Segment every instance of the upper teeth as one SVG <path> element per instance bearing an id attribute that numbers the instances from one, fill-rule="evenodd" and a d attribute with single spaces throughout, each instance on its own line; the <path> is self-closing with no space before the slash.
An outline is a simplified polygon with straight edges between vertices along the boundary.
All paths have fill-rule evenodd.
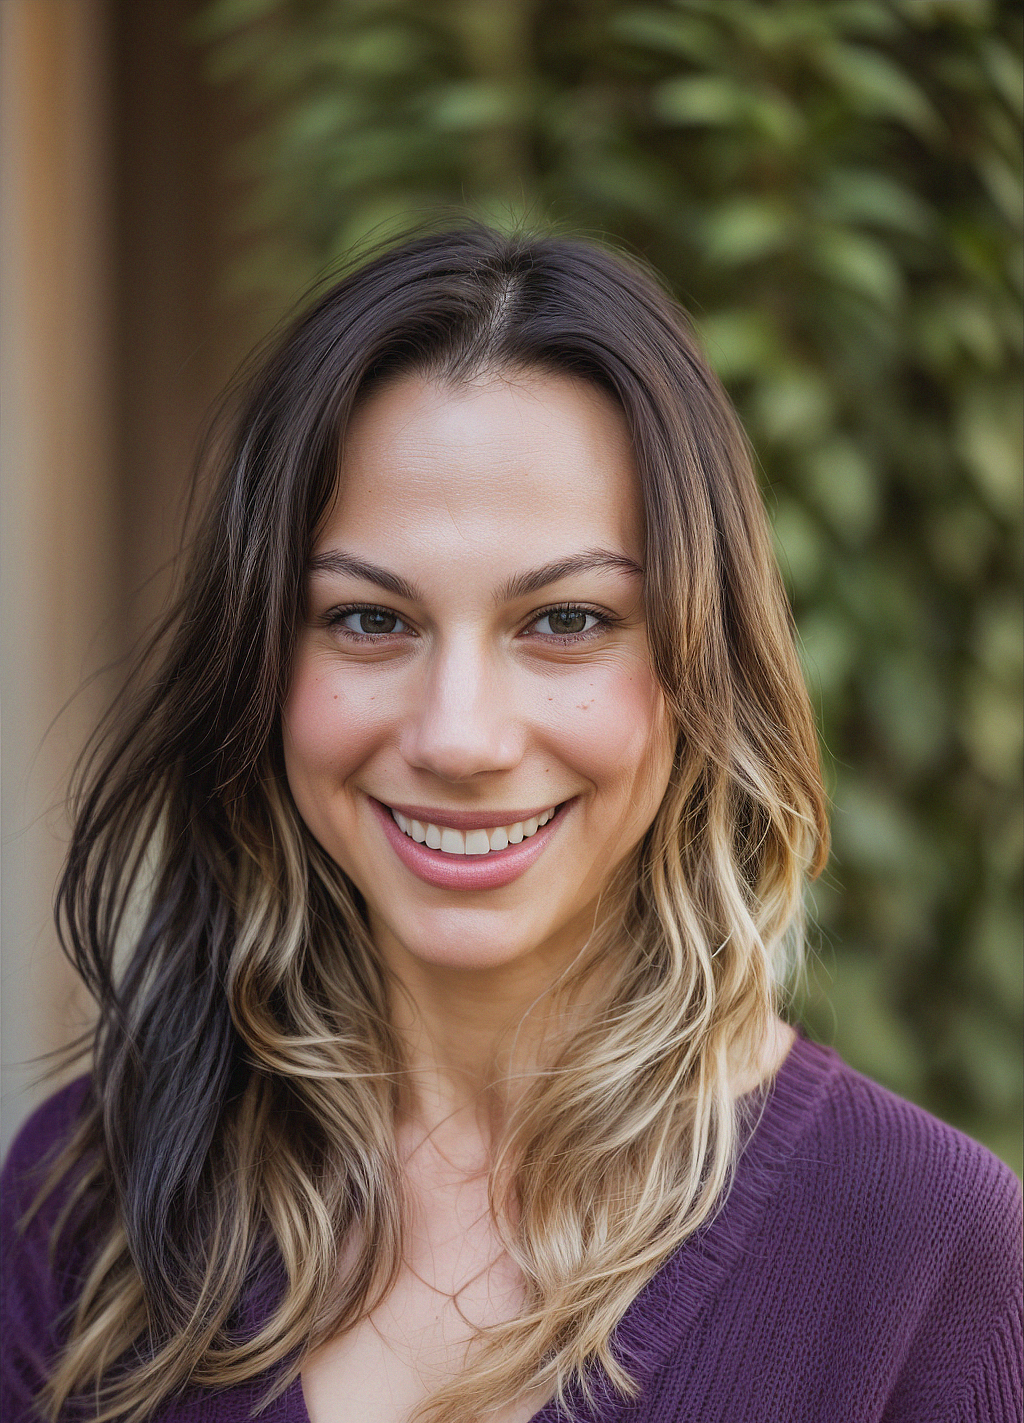
<path id="1" fill-rule="evenodd" d="M 391 813 L 401 830 L 416 841 L 446 853 L 462 855 L 481 855 L 493 850 L 499 850 L 530 837 L 554 815 L 556 807 L 552 807 L 536 817 L 505 826 L 465 831 L 411 819 L 392 808 Z"/>

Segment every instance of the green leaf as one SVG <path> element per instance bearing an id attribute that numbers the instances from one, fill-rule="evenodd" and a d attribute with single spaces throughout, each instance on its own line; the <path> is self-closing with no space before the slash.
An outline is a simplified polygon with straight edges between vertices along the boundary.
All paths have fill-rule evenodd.
<path id="1" fill-rule="evenodd" d="M 523 118 L 528 109 L 529 99 L 518 86 L 486 82 L 467 82 L 447 86 L 434 92 L 425 103 L 425 119 L 434 130 L 443 133 L 469 132 L 516 122 Z"/>
<path id="2" fill-rule="evenodd" d="M 801 617 L 799 624 L 800 640 L 800 653 L 808 685 L 820 700 L 833 699 L 847 684 L 861 651 L 860 640 L 849 619 L 844 617 L 835 609 L 820 606 Z M 826 551 L 822 545 L 820 552 L 823 557 Z"/>
<path id="3" fill-rule="evenodd" d="M 825 176 L 817 206 L 820 214 L 828 223 L 839 225 L 849 223 L 868 224 L 925 238 L 933 231 L 935 219 L 931 206 L 905 184 L 882 172 L 865 168 L 833 167 Z"/>
<path id="4" fill-rule="evenodd" d="M 335 46 L 321 48 L 318 57 L 321 64 L 335 60 L 347 75 L 365 82 L 407 74 L 422 57 L 422 47 L 408 27 L 389 25 L 368 28 L 353 36 L 346 36 Z"/>
<path id="5" fill-rule="evenodd" d="M 782 92 L 765 88 L 752 91 L 749 98 L 748 117 L 751 128 L 770 142 L 783 149 L 793 148 L 806 138 L 807 132 L 807 123 L 799 108 Z"/>
<path id="6" fill-rule="evenodd" d="M 903 297 L 903 278 L 899 266 L 888 249 L 875 239 L 848 229 L 832 228 L 816 231 L 811 244 L 811 253 L 818 270 L 829 279 L 888 309 L 897 305 Z"/>
<path id="7" fill-rule="evenodd" d="M 892 985 L 888 980 L 889 969 L 882 958 L 848 950 L 837 955 L 835 977 L 829 994 L 836 1006 L 837 1025 L 836 1045 L 852 1066 L 904 1094 L 920 1093 L 923 1087 L 922 1054 L 913 1034 L 906 1023 L 894 1009 L 891 1000 Z"/>
<path id="8" fill-rule="evenodd" d="M 891 752 L 894 761 L 913 774 L 933 769 L 951 744 L 953 724 L 944 688 L 938 682 L 933 665 L 917 649 L 901 649 L 882 651 L 871 659 L 870 670 L 864 684 L 867 704 L 872 711 L 879 738 Z"/>
<path id="9" fill-rule="evenodd" d="M 983 673 L 977 672 L 968 683 L 966 699 L 960 729 L 974 763 L 983 774 L 995 782 L 1013 786 L 1019 785 L 1024 765 L 1024 727 L 1019 691 Z"/>
<path id="10" fill-rule="evenodd" d="M 648 217 L 667 201 L 667 195 L 657 173 L 644 162 L 605 152 L 594 162 L 567 174 L 565 182 L 570 191 L 575 195 L 597 201 L 611 209 L 637 213 Z"/>
<path id="11" fill-rule="evenodd" d="M 792 366 L 782 368 L 759 382 L 754 395 L 754 408 L 758 424 L 764 435 L 773 441 L 799 445 L 808 445 L 818 440 L 831 422 L 834 409 L 834 398 L 824 378 L 814 369 Z"/>
<path id="12" fill-rule="evenodd" d="M 781 359 L 778 334 L 770 318 L 765 313 L 747 308 L 713 313 L 699 319 L 696 324 L 713 367 L 725 383 L 768 370 Z"/>
<path id="13" fill-rule="evenodd" d="M 652 10 L 628 10 L 622 13 L 613 14 L 609 22 L 608 31 L 611 37 L 622 42 L 702 63 L 717 58 L 720 47 L 719 33 L 713 25 L 693 14 L 673 14 Z"/>
<path id="14" fill-rule="evenodd" d="M 707 258 L 724 266 L 737 266 L 766 257 L 787 247 L 795 235 L 795 219 L 791 210 L 777 199 L 738 198 L 709 212 L 700 227 L 699 240 Z"/>
<path id="15" fill-rule="evenodd" d="M 932 138 L 941 127 L 939 118 L 924 92 L 895 61 L 875 48 L 839 42 L 821 47 L 817 57 L 820 68 L 836 85 L 839 91 L 858 113 L 866 117 L 898 121 L 923 138 Z"/>
<path id="16" fill-rule="evenodd" d="M 948 294 L 933 294 L 928 304 L 920 307 L 914 315 L 914 332 L 918 348 L 928 364 L 940 371 L 950 371 L 963 356 L 989 370 L 998 370 L 1006 356 L 1006 341 L 999 311 L 988 294 L 956 291 Z"/>
<path id="17" fill-rule="evenodd" d="M 997 511 L 1016 522 L 1020 520 L 1022 504 L 1021 473 L 1023 447 L 1020 392 L 976 386 L 966 392 L 961 401 L 957 415 L 956 445 L 958 453 L 972 474 L 978 486 Z"/>
<path id="18" fill-rule="evenodd" d="M 807 594 L 819 579 L 827 554 L 827 544 L 822 532 L 800 504 L 784 493 L 777 498 L 772 520 L 777 557 L 789 587 L 799 594 Z"/>
<path id="19" fill-rule="evenodd" d="M 1018 118 L 1024 117 L 1024 63 L 1020 54 L 1014 52 L 1000 36 L 990 34 L 981 46 L 980 51 L 987 75 L 1002 99 Z"/>
<path id="20" fill-rule="evenodd" d="M 1024 675 L 1024 609 L 1017 597 L 1006 596 L 984 603 L 979 607 L 972 634 L 972 650 L 979 663 L 992 676 L 1019 693 Z"/>
<path id="21" fill-rule="evenodd" d="M 862 450 L 848 439 L 839 436 L 813 448 L 802 458 L 803 485 L 814 504 L 837 534 L 846 541 L 857 542 L 863 540 L 876 524 L 879 514 L 880 481 Z"/>
<path id="22" fill-rule="evenodd" d="M 928 516 L 926 527 L 928 544 L 942 574 L 952 583 L 974 587 L 998 540 L 998 532 L 993 526 L 993 520 L 974 504 L 958 501 L 935 509 Z"/>
<path id="23" fill-rule="evenodd" d="M 1016 232 L 1020 232 L 1022 227 L 1022 208 L 1024 204 L 1024 190 L 1019 169 L 993 150 L 979 154 L 977 161 L 978 171 L 993 201 L 999 210 L 1005 222 Z"/>
<path id="24" fill-rule="evenodd" d="M 692 125 L 739 125 L 747 122 L 750 107 L 748 95 L 744 87 L 729 75 L 702 74 L 665 81 L 652 91 L 651 102 L 655 115 L 665 123 Z"/>
<path id="25" fill-rule="evenodd" d="M 902 30 L 891 3 L 881 3 L 877 0 L 832 0 L 829 9 L 829 20 L 836 33 L 857 34 L 877 39 L 890 40 L 899 35 Z"/>
<path id="26" fill-rule="evenodd" d="M 986 1104 L 997 1116 L 1007 1111 L 1019 1113 L 1022 1093 L 1022 1064 L 1019 1046 L 1019 1032 L 994 1020 L 973 1004 L 962 1006 L 955 1019 L 950 1022 L 948 1052 L 977 1102 Z"/>
<path id="27" fill-rule="evenodd" d="M 862 776 L 846 772 L 836 792 L 833 825 L 835 851 L 841 866 L 870 871 L 881 879 L 890 879 L 914 872 L 921 860 L 922 849 L 916 828 L 892 790 L 871 782 Z"/>
<path id="28" fill-rule="evenodd" d="M 806 122 L 798 106 L 779 88 L 762 84 L 752 86 L 730 76 L 707 74 L 698 74 L 664 81 L 652 93 L 652 109 L 657 118 L 669 125 L 743 127 L 783 148 L 792 147 L 806 135 Z"/>
<path id="29" fill-rule="evenodd" d="M 994 898 L 983 904 L 971 934 L 971 961 L 979 981 L 995 1003 L 1013 1007 L 1018 1013 L 1024 996 L 1024 955 L 1021 951 L 1020 907 L 1003 897 Z"/>
<path id="30" fill-rule="evenodd" d="M 366 117 L 365 107 L 356 95 L 334 90 L 311 97 L 303 107 L 281 124 L 281 150 L 292 162 L 299 157 L 303 150 L 315 150 L 320 158 L 328 143 Z"/>
<path id="31" fill-rule="evenodd" d="M 980 27 L 992 23 L 992 0 L 897 0 L 897 8 L 920 28 L 949 24 Z"/>
<path id="32" fill-rule="evenodd" d="M 252 26 L 283 8 L 281 0 L 213 0 L 202 8 L 189 23 L 189 33 L 194 40 L 201 43 L 210 43 L 231 36 L 239 30 Z"/>

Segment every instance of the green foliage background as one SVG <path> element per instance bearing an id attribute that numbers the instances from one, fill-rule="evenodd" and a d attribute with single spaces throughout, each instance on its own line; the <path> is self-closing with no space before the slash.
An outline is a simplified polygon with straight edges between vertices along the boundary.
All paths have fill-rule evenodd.
<path id="1" fill-rule="evenodd" d="M 814 897 L 819 951 L 796 1010 L 853 1064 L 981 1138 L 1021 1170 L 1021 587 L 1021 19 L 1018 7 L 975 0 L 369 0 L 216 0 L 203 6 L 196 32 L 213 78 L 240 83 L 260 118 L 245 157 L 255 196 L 246 280 L 287 295 L 358 243 L 450 204 L 507 225 L 524 217 L 622 240 L 663 272 L 691 311 L 756 447 L 822 727 L 834 814 L 835 859 Z"/>

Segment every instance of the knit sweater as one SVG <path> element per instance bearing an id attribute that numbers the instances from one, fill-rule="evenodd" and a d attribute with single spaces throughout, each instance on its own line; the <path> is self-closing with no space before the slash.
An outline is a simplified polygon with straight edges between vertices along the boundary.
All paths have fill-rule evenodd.
<path id="1" fill-rule="evenodd" d="M 593 1368 L 597 1410 L 571 1399 L 579 1423 L 1017 1423 L 1022 1409 L 1021 1195 L 1015 1176 L 982 1146 L 846 1067 L 834 1051 L 798 1038 L 764 1099 L 763 1110 L 739 1161 L 732 1189 L 715 1219 L 673 1253 L 628 1308 L 614 1336 L 614 1350 L 642 1387 L 632 1405 L 614 1393 L 604 1371 Z M 3 1170 L 2 1421 L 19 1423 L 32 1417 L 29 1401 L 59 1338 L 61 1313 L 73 1298 L 90 1245 L 82 1241 L 48 1262 L 48 1233 L 60 1204 L 59 1192 L 21 1235 L 16 1221 L 32 1196 L 42 1159 L 65 1137 L 85 1097 L 84 1078 L 50 1098 L 21 1129 Z M 197 1389 L 166 1402 L 153 1415 L 154 1423 L 243 1423 L 268 1387 L 265 1376 L 218 1392 Z M 309 1423 L 299 1378 L 262 1416 L 284 1423 Z M 537 1413 L 532 1423 L 558 1423 L 554 1399 Z"/>

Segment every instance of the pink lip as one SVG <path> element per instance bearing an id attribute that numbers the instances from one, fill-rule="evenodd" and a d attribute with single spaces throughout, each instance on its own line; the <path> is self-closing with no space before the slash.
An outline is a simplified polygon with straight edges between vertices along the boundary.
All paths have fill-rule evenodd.
<path id="1" fill-rule="evenodd" d="M 387 807 L 373 798 L 367 797 L 386 838 L 404 865 L 426 883 L 439 888 L 451 890 L 485 890 L 501 887 L 514 881 L 537 860 L 563 819 L 564 806 L 530 838 L 505 849 L 478 856 L 459 856 L 431 849 L 415 841 L 400 829 Z M 445 820 L 438 822 L 456 829 L 482 829 L 516 822 L 496 820 L 490 812 L 487 819 L 467 813 L 462 819 L 452 820 L 452 812 L 445 812 Z M 415 808 L 395 806 L 401 813 L 420 820 Z"/>
<path id="2" fill-rule="evenodd" d="M 511 825 L 538 817 L 559 803 L 550 801 L 532 810 L 491 810 L 484 812 L 475 812 L 404 804 L 388 801 L 388 807 L 411 819 L 459 830 L 492 829 L 498 826 Z"/>

